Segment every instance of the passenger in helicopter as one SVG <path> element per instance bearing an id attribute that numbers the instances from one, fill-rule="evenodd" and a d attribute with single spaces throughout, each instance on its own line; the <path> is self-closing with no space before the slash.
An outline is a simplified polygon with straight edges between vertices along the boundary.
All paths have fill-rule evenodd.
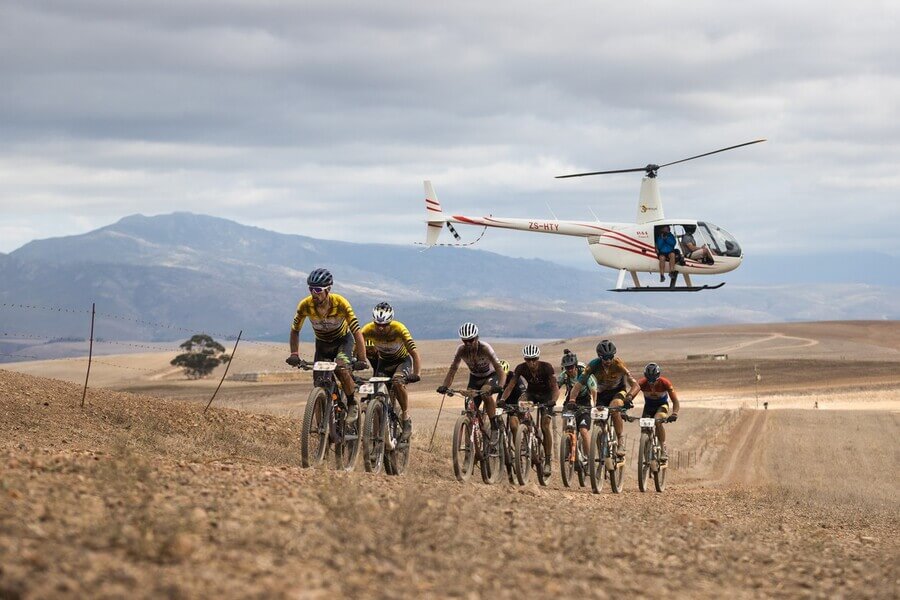
<path id="1" fill-rule="evenodd" d="M 659 269 L 660 281 L 664 282 L 665 263 L 668 261 L 670 275 L 674 280 L 677 245 L 676 237 L 671 233 L 669 225 L 664 225 L 659 228 L 655 239 L 659 262 Z"/>
<path id="2" fill-rule="evenodd" d="M 681 236 L 681 242 L 685 252 L 685 256 L 690 259 L 700 261 L 710 265 L 714 264 L 713 254 L 708 245 L 706 243 L 701 247 L 696 245 L 694 234 L 696 230 L 696 225 L 684 225 L 685 234 Z"/>

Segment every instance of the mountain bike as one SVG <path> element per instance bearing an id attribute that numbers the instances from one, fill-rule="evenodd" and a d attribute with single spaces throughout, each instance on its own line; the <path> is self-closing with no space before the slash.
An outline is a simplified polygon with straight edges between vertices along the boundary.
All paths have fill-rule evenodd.
<path id="1" fill-rule="evenodd" d="M 624 475 L 624 458 L 618 458 L 617 454 L 619 440 L 612 422 L 611 413 L 616 411 L 621 412 L 624 419 L 628 421 L 632 420 L 625 413 L 626 407 L 597 407 L 592 409 L 591 415 L 593 432 L 589 452 L 588 467 L 593 493 L 601 492 L 604 478 L 609 480 L 610 488 L 613 493 L 619 493 L 622 489 L 622 483 Z"/>
<path id="2" fill-rule="evenodd" d="M 364 467 L 367 472 L 380 473 L 383 467 L 388 475 L 401 475 L 408 464 L 409 448 L 409 441 L 402 441 L 403 426 L 399 412 L 399 406 L 393 391 L 390 377 L 372 377 L 359 385 L 360 403 L 364 398 L 367 407 L 362 442 Z"/>
<path id="3" fill-rule="evenodd" d="M 480 403 L 476 403 L 476 398 L 492 393 L 479 390 L 467 389 L 461 390 L 447 389 L 447 396 L 460 395 L 465 398 L 465 406 L 454 426 L 452 441 L 452 452 L 454 473 L 459 482 L 466 482 L 473 473 L 475 463 L 479 464 L 483 481 L 488 484 L 497 483 L 502 472 L 501 444 L 494 451 L 490 447 L 490 434 L 488 422 Z"/>
<path id="4" fill-rule="evenodd" d="M 583 438 L 577 428 L 577 420 L 581 415 L 591 412 L 591 407 L 568 404 L 561 409 L 563 434 L 560 441 L 560 470 L 563 483 L 565 487 L 573 487 L 576 474 L 580 488 L 584 487 L 588 469 L 588 454 L 584 446 Z"/>
<path id="5" fill-rule="evenodd" d="M 660 423 L 668 422 L 670 418 L 641 417 L 639 421 L 641 432 L 637 469 L 639 490 L 644 493 L 647 488 L 646 483 L 648 475 L 652 473 L 656 492 L 664 492 L 665 484 L 667 468 L 667 461 L 661 461 L 662 448 L 657 435 L 656 426 Z"/>
<path id="6" fill-rule="evenodd" d="M 542 404 L 538 406 L 538 415 L 536 421 L 532 416 L 531 410 L 534 406 L 532 402 L 525 400 L 519 400 L 520 420 L 515 437 L 515 451 L 513 463 L 517 480 L 520 485 L 524 485 L 529 481 L 531 468 L 536 469 L 539 485 L 546 486 L 549 482 L 549 477 L 545 475 L 544 470 L 545 452 L 543 442 L 543 434 L 540 424 L 545 416 L 552 414 L 552 409 Z"/>
<path id="7" fill-rule="evenodd" d="M 311 370 L 313 374 L 313 388 L 310 392 L 305 410 L 301 432 L 301 461 L 303 467 L 317 466 L 323 463 L 329 451 L 333 449 L 337 469 L 350 471 L 354 469 L 359 449 L 359 435 L 358 431 L 359 419 L 352 423 L 346 420 L 347 409 L 346 396 L 335 376 L 336 363 L 325 361 L 302 361 L 295 366 L 303 370 Z"/>

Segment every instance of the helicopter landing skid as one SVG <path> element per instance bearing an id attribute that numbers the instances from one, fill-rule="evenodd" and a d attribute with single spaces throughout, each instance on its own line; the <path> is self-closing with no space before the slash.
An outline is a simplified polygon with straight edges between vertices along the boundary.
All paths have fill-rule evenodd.
<path id="1" fill-rule="evenodd" d="M 619 288 L 607 290 L 614 292 L 696 292 L 704 290 L 709 290 L 718 289 L 725 285 L 725 281 L 715 285 L 689 286 L 670 287 L 670 286 L 651 286 L 641 287 Z"/>

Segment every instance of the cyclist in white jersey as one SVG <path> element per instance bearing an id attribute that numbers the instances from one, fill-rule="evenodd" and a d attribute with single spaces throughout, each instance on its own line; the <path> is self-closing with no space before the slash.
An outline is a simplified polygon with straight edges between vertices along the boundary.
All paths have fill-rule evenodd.
<path id="1" fill-rule="evenodd" d="M 496 414 L 496 404 L 493 394 L 501 391 L 506 379 L 506 374 L 501 367 L 499 359 L 491 346 L 479 340 L 477 326 L 473 323 L 464 323 L 459 330 L 459 335 L 462 342 L 458 347 L 450 367 L 442 385 L 437 388 L 437 392 L 443 394 L 447 392 L 452 383 L 461 362 L 465 362 L 470 372 L 467 388 L 473 390 L 482 390 L 485 394 L 475 399 L 478 405 L 482 396 L 485 400 L 485 411 L 491 421 L 491 440 L 495 445 L 499 438 L 500 421 Z"/>

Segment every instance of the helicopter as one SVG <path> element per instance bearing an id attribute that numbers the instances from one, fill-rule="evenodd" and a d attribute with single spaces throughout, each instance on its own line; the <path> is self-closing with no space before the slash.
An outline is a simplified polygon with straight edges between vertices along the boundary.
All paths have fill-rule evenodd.
<path id="1" fill-rule="evenodd" d="M 639 193 L 636 222 L 632 223 L 601 222 L 595 216 L 595 221 L 553 220 L 445 215 L 430 180 L 424 181 L 426 217 L 426 249 L 436 245 L 449 246 L 469 246 L 479 241 L 489 227 L 587 238 L 588 247 L 597 264 L 620 271 L 613 292 L 692 292 L 722 288 L 724 281 L 714 285 L 694 285 L 690 276 L 727 273 L 739 267 L 743 259 L 742 249 L 735 237 L 722 228 L 709 222 L 692 219 L 667 219 L 664 214 L 657 176 L 659 169 L 718 153 L 766 141 L 759 139 L 659 165 L 649 164 L 643 167 L 562 175 L 556 179 L 637 172 L 644 172 Z M 669 272 L 669 285 L 642 285 L 638 273 L 657 273 L 660 268 L 655 240 L 663 227 L 668 227 L 676 239 L 676 262 L 674 270 L 670 270 L 667 260 L 662 269 Z M 480 226 L 484 228 L 480 236 L 472 242 L 463 243 L 452 223 Z M 696 251 L 690 252 L 682 240 L 690 233 L 697 247 L 708 247 L 707 255 L 701 259 Z M 438 244 L 439 236 L 445 225 L 457 242 Z M 633 286 L 625 287 L 626 273 L 631 275 Z M 683 276 L 684 285 L 676 285 L 679 274 Z"/>

